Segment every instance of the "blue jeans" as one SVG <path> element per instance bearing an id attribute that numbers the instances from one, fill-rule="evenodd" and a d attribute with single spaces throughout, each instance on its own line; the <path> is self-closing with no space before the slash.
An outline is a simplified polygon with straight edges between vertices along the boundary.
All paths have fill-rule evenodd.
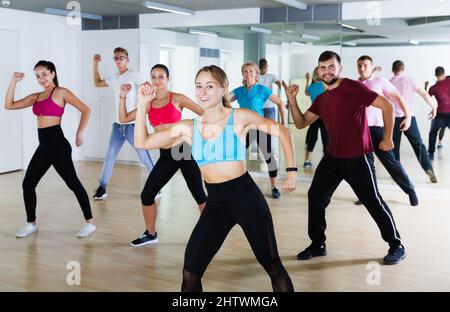
<path id="1" fill-rule="evenodd" d="M 99 179 L 100 186 L 106 188 L 107 185 L 112 174 L 113 169 L 117 156 L 121 149 L 125 141 L 125 140 L 134 147 L 134 124 L 125 124 L 113 123 L 112 128 L 110 139 L 106 156 L 104 163 L 100 180 Z M 150 173 L 154 166 L 153 161 L 148 150 L 135 148 L 136 151 L 140 160 L 147 168 Z"/>

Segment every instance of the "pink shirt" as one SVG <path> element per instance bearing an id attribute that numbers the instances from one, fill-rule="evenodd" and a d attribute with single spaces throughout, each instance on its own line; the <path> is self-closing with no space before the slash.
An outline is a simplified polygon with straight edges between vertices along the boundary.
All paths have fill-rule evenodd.
<path id="1" fill-rule="evenodd" d="M 390 81 L 397 89 L 400 93 L 404 99 L 406 103 L 406 105 L 410 111 L 412 116 L 414 116 L 413 104 L 414 102 L 414 93 L 421 89 L 420 85 L 412 78 L 402 75 L 395 76 L 390 79 Z M 394 105 L 395 115 L 396 118 L 405 116 L 403 112 L 398 105 Z"/>
<path id="2" fill-rule="evenodd" d="M 367 86 L 370 90 L 374 91 L 380 95 L 387 97 L 392 93 L 396 91 L 396 88 L 386 79 L 382 77 L 378 77 L 373 75 L 368 79 L 361 82 Z M 382 114 L 382 110 L 372 106 L 367 107 L 367 115 L 368 123 L 369 127 L 374 126 L 383 127 L 384 125 Z"/>

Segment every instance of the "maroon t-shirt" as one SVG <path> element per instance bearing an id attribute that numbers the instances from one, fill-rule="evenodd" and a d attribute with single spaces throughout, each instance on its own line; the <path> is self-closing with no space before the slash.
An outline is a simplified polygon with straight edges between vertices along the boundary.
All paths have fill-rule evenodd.
<path id="1" fill-rule="evenodd" d="M 430 96 L 435 96 L 437 100 L 438 104 L 437 112 L 440 113 L 450 113 L 450 78 L 446 78 L 445 80 L 439 81 L 429 89 L 429 92 Z"/>
<path id="2" fill-rule="evenodd" d="M 329 142 L 327 146 L 327 150 L 330 155 L 337 158 L 352 158 L 361 157 L 374 151 L 373 150 L 366 114 L 366 107 L 370 106 L 379 95 L 360 82 L 345 78 L 338 87 L 332 90 L 328 90 L 324 93 L 318 96 L 315 101 L 309 109 L 309 111 L 319 116 L 322 120 L 327 130 L 329 138 Z"/>

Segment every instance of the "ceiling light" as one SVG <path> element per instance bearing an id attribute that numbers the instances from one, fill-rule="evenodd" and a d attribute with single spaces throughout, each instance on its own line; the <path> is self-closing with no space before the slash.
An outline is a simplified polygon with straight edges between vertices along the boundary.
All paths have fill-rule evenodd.
<path id="1" fill-rule="evenodd" d="M 357 30 L 357 28 L 353 26 L 346 24 L 342 24 L 340 25 L 344 28 L 355 30 Z"/>
<path id="2" fill-rule="evenodd" d="M 306 43 L 298 41 L 291 41 L 289 42 L 293 45 L 303 46 L 306 46 Z"/>
<path id="3" fill-rule="evenodd" d="M 301 37 L 306 39 L 315 40 L 320 40 L 320 37 L 318 36 L 316 36 L 308 34 L 302 34 Z"/>
<path id="4" fill-rule="evenodd" d="M 274 1 L 293 7 L 302 10 L 306 10 L 307 8 L 307 4 L 304 3 L 296 0 L 274 0 Z"/>
<path id="5" fill-rule="evenodd" d="M 266 34 L 270 34 L 273 32 L 269 29 L 263 28 L 252 26 L 250 26 L 250 30 L 256 32 L 264 33 Z"/>
<path id="6" fill-rule="evenodd" d="M 59 15 L 64 16 L 69 16 L 69 14 L 74 13 L 74 11 L 64 10 L 65 9 L 60 9 L 49 7 L 44 7 L 44 8 L 43 12 L 47 14 Z M 97 20 L 102 20 L 102 16 L 100 15 L 95 14 L 87 13 L 80 12 L 80 16 L 81 18 Z"/>
<path id="7" fill-rule="evenodd" d="M 358 43 L 349 41 L 347 42 L 343 42 L 342 44 L 346 46 L 350 46 L 355 47 L 358 45 L 356 44 Z"/>
<path id="8" fill-rule="evenodd" d="M 409 43 L 413 45 L 418 45 L 421 43 L 417 40 L 409 40 Z"/>
<path id="9" fill-rule="evenodd" d="M 189 28 L 188 30 L 190 34 L 204 35 L 218 37 L 218 33 L 210 31 Z"/>
<path id="10" fill-rule="evenodd" d="M 195 11 L 190 9 L 182 8 L 177 6 L 160 3 L 152 1 L 144 1 L 143 6 L 148 8 L 153 9 L 174 13 L 185 15 L 194 15 Z"/>

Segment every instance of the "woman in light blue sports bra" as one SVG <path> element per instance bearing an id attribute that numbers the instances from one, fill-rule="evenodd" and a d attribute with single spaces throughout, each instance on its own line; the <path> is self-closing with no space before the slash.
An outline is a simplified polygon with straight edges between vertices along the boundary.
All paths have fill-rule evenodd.
<path id="1" fill-rule="evenodd" d="M 245 169 L 245 138 L 250 127 L 280 137 L 286 158 L 288 176 L 283 186 L 284 192 L 293 192 L 296 186 L 296 170 L 293 145 L 289 130 L 273 121 L 262 117 L 256 113 L 242 109 L 232 109 L 227 99 L 228 89 L 228 80 L 224 71 L 217 66 L 211 65 L 201 69 L 196 75 L 196 97 L 205 114 L 193 120 L 181 120 L 166 130 L 148 134 L 145 121 L 148 104 L 156 95 L 152 84 L 145 84 L 139 89 L 135 131 L 135 144 L 136 148 L 154 149 L 170 145 L 174 146 L 184 141 L 192 146 L 192 156 L 199 165 L 208 193 L 206 205 L 192 233 L 186 248 L 183 272 L 182 291 L 202 291 L 201 279 L 208 265 L 221 246 L 232 227 L 237 223 L 241 226 L 259 262 L 270 276 L 274 291 L 293 291 L 293 286 L 290 278 L 282 264 L 278 254 L 270 210 L 261 192 Z"/>

